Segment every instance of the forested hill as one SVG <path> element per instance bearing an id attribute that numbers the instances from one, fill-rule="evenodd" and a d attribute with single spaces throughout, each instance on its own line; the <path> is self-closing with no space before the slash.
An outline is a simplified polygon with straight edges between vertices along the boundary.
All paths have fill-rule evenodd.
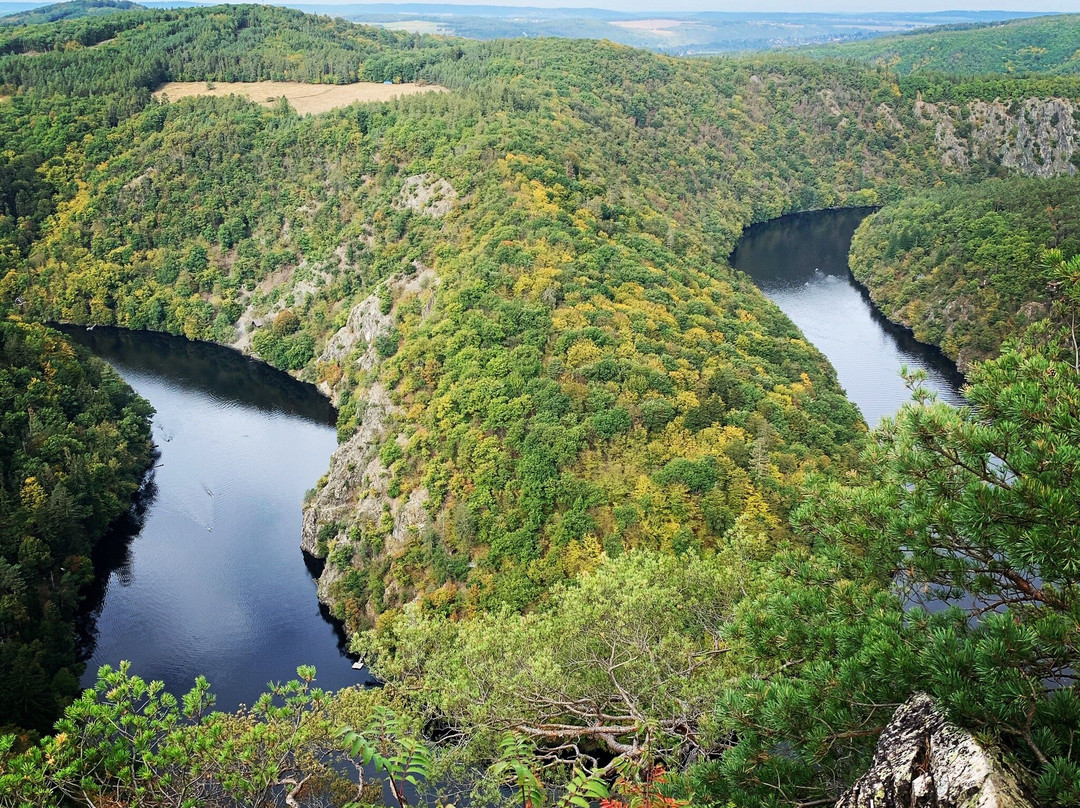
<path id="1" fill-rule="evenodd" d="M 992 146 L 1057 149 L 1046 170 L 1066 170 L 1076 145 L 1071 128 L 1013 143 L 1007 130 L 986 134 L 987 151 L 958 157 L 936 134 L 957 111 L 918 105 L 881 69 L 785 56 L 687 62 L 604 43 L 553 40 L 470 43 L 393 34 L 281 9 L 220 7 L 176 12 L 134 12 L 15 30 L 0 38 L 0 79 L 12 97 L 0 110 L 16 184 L 7 232 L 12 246 L 0 294 L 21 297 L 33 316 L 164 330 L 235 345 L 319 382 L 340 399 L 345 447 L 308 511 L 306 546 L 329 557 L 321 591 L 353 628 L 420 595 L 453 612 L 508 603 L 521 608 L 599 556 L 632 547 L 713 548 L 732 530 L 779 539 L 799 479 L 810 469 L 849 463 L 861 427 L 821 356 L 725 260 L 743 225 L 790 211 L 897 199 L 910 188 L 997 173 Z M 366 77 L 419 79 L 451 91 L 305 118 L 233 98 L 157 103 L 147 94 L 157 80 L 293 79 L 347 81 Z M 1078 97 L 1080 86 L 1063 79 L 1057 89 Z M 1017 83 L 1016 96 L 1042 88 Z"/>
<path id="2" fill-rule="evenodd" d="M 73 634 L 81 590 L 95 578 L 90 559 L 92 547 L 113 521 L 127 511 L 151 456 L 148 416 L 151 410 L 106 364 L 73 346 L 57 331 L 12 318 L 0 319 L 0 726 L 5 731 L 22 727 L 47 732 L 59 711 L 77 694 L 82 667 Z"/>
<path id="3" fill-rule="evenodd" d="M 877 213 L 861 225 L 853 241 L 850 263 L 855 277 L 864 284 L 888 318 L 912 328 L 917 339 L 939 346 L 966 370 L 972 361 L 996 356 L 1005 340 L 1022 333 L 1026 326 L 1048 316 L 1051 294 L 1043 267 L 1045 250 L 1058 249 L 1068 256 L 1080 254 L 1080 183 L 1073 177 L 1046 180 L 1019 178 L 990 181 L 971 187 L 944 189 L 908 198 Z"/>
<path id="4" fill-rule="evenodd" d="M 932 72 L 966 75 L 997 73 L 1011 75 L 1034 73 L 1065 75 L 1080 72 L 1080 54 L 1076 46 L 1080 38 L 1080 16 L 1062 15 L 1037 17 L 983 25 L 955 25 L 850 43 L 802 48 L 798 51 L 808 55 L 859 59 L 872 64 L 884 64 L 901 74 Z"/>
<path id="5" fill-rule="evenodd" d="M 129 0 L 70 0 L 70 2 L 58 3 L 0 17 L 0 25 L 20 25 L 50 23 L 67 19 L 110 14 L 120 11 L 142 9 L 146 8 Z"/>
<path id="6" fill-rule="evenodd" d="M 373 628 L 366 645 L 417 712 L 413 723 L 477 739 L 474 761 L 490 760 L 502 729 L 522 724 L 585 755 L 629 749 L 635 762 L 700 763 L 697 788 L 717 804 L 819 804 L 864 761 L 883 710 L 921 679 L 912 656 L 942 632 L 905 629 L 894 586 L 899 508 L 845 522 L 842 507 L 885 497 L 835 487 L 879 466 L 862 424 L 826 361 L 726 258 L 745 225 L 795 210 L 896 201 L 919 189 L 1019 172 L 1073 172 L 1080 78 L 992 81 L 941 78 L 920 96 L 885 68 L 783 55 L 710 61 L 673 59 L 601 41 L 522 40 L 479 43 L 389 33 L 281 9 L 248 6 L 118 14 L 0 31 L 0 301 L 29 318 L 163 330 L 232 345 L 318 383 L 340 406 L 341 447 L 306 505 L 304 546 L 327 559 L 319 591 L 351 630 Z M 334 84 L 365 79 L 433 84 L 445 90 L 301 117 L 283 100 L 195 97 L 169 103 L 152 95 L 159 82 L 287 79 Z M 987 707 L 1039 721 L 1038 743 L 1072 766 L 1065 719 L 1027 712 L 1026 696 L 1049 678 L 1036 664 L 1032 675 Z M 74 719 L 37 760 L 87 790 L 96 786 L 68 756 L 86 748 Z M 175 759 L 165 751 L 153 765 L 130 764 L 110 784 L 118 795 L 182 782 L 146 773 Z M 859 534 L 808 517 L 797 530 L 789 518 L 804 496 Z M 1071 630 L 1060 620 L 1024 647 L 1039 650 Z M 98 772 L 129 759 L 126 748 L 103 756 Z M 122 699 L 126 685 L 114 684 L 87 699 Z M 184 755 L 220 747 L 195 739 Z M 916 490 L 887 480 L 890 497 Z M 837 496 L 820 501 L 808 479 Z M 610 654 L 635 648 L 632 664 Z M 204 702 L 183 705 L 198 721 Z M 230 745 L 229 763 L 250 758 Z M 53 782 L 41 777 L 42 805 Z"/>
<path id="7" fill-rule="evenodd" d="M 146 94 L 164 81 L 245 81 L 276 80 L 331 83 L 411 79 L 422 65 L 451 49 L 447 43 L 430 38 L 420 39 L 375 28 L 357 26 L 343 20 L 312 16 L 281 8 L 254 6 L 225 6 L 172 11 L 138 11 L 79 18 L 52 25 L 32 25 L 0 30 L 0 87 L 42 95 L 56 93 L 77 97 L 109 95 L 115 100 L 146 102 Z"/>

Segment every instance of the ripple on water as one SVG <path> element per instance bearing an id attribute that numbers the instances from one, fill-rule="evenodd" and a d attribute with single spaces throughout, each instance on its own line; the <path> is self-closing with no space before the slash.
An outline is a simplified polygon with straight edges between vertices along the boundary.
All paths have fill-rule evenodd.
<path id="1" fill-rule="evenodd" d="M 298 664 L 315 664 L 320 685 L 331 690 L 366 681 L 343 652 L 341 629 L 321 614 L 314 581 L 300 549 L 302 495 L 325 471 L 336 444 L 333 408 L 312 387 L 227 349 L 159 334 L 99 329 L 66 329 L 71 336 L 114 366 L 158 410 L 153 420 L 154 438 L 161 452 L 153 478 L 157 490 L 136 535 L 118 535 L 103 543 L 96 561 L 109 569 L 103 598 L 87 606 L 90 616 L 97 607 L 96 632 L 86 649 L 89 659 L 83 685 L 93 684 L 98 666 L 130 659 L 133 672 L 145 678 L 163 679 L 174 694 L 187 691 L 198 674 L 206 674 L 221 708 L 232 709 L 257 697 L 269 682 L 293 678 Z"/>

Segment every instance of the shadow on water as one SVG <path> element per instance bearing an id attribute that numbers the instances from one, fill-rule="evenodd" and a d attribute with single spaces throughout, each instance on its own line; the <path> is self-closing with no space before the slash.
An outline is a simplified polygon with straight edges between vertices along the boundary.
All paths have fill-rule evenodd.
<path id="1" fill-rule="evenodd" d="M 158 493 L 154 477 L 154 468 L 152 464 L 147 470 L 139 490 L 133 498 L 132 505 L 128 512 L 115 521 L 93 548 L 91 558 L 95 574 L 94 581 L 85 591 L 75 623 L 76 641 L 79 661 L 85 663 L 91 659 L 95 651 L 97 638 L 97 622 L 102 612 L 110 578 L 114 578 L 122 587 L 131 581 L 131 543 L 142 531 L 146 516 Z M 151 462 L 156 462 L 158 456 L 156 452 Z"/>
<path id="2" fill-rule="evenodd" d="M 901 365 L 927 372 L 927 386 L 949 404 L 965 404 L 962 394 L 965 377 L 938 347 L 919 342 L 910 329 L 888 320 L 871 300 L 868 290 L 854 278 L 847 263 L 852 237 L 860 222 L 876 208 L 858 208 L 817 211 L 786 216 L 747 228 L 732 255 L 732 266 L 745 272 L 758 287 L 786 313 L 836 368 L 839 380 L 872 427 L 880 416 L 892 415 L 911 398 L 897 371 Z M 906 610 L 917 606 L 934 613 L 954 605 L 969 612 L 979 604 L 968 595 L 944 594 L 940 589 L 900 577 L 896 580 L 897 592 Z"/>
<path id="3" fill-rule="evenodd" d="M 893 415 L 912 397 L 899 373 L 902 366 L 927 372 L 926 386 L 947 403 L 962 404 L 963 375 L 938 348 L 918 342 L 909 329 L 887 320 L 872 302 L 866 289 L 856 282 L 847 265 L 851 239 L 858 226 L 876 208 L 854 208 L 794 214 L 748 227 L 731 255 L 732 266 L 744 272 L 801 330 L 806 338 L 831 361 L 850 400 L 858 406 L 869 425 L 874 427 L 882 417 Z"/>
<path id="4" fill-rule="evenodd" d="M 88 329 L 82 326 L 52 325 L 102 359 L 119 364 L 138 373 L 157 374 L 167 367 L 171 384 L 217 399 L 225 399 L 268 412 L 281 412 L 330 425 L 336 424 L 336 410 L 315 386 L 295 379 L 282 371 L 223 346 L 158 332 L 135 332 L 112 327 L 98 326 Z"/>
<path id="5" fill-rule="evenodd" d="M 98 576 L 84 603 L 78 629 L 81 658 L 89 664 L 81 684 L 91 686 L 101 665 L 130 661 L 133 673 L 147 679 L 161 679 L 175 696 L 187 691 L 199 673 L 208 677 L 219 708 L 229 710 L 252 702 L 270 682 L 295 678 L 297 665 L 315 665 L 320 686 L 329 690 L 371 682 L 367 673 L 353 670 L 343 625 L 317 600 L 316 581 L 324 563 L 300 550 L 302 501 L 306 490 L 324 473 L 336 443 L 335 410 L 315 387 L 226 348 L 158 333 L 64 326 L 61 330 L 114 367 L 155 409 L 153 437 L 159 453 L 131 510 L 95 548 L 93 560 Z"/>
<path id="6" fill-rule="evenodd" d="M 833 275 L 847 273 L 849 249 L 853 235 L 862 220 L 879 209 L 875 207 L 831 209 L 790 214 L 746 227 L 729 259 L 732 266 L 747 273 L 759 288 L 787 287 L 799 285 L 814 279 L 819 270 Z"/>
<path id="7" fill-rule="evenodd" d="M 912 329 L 887 319 L 873 301 L 867 288 L 856 279 L 848 269 L 849 281 L 859 292 L 866 304 L 873 322 L 895 343 L 900 353 L 905 354 L 922 356 L 931 367 L 957 391 L 962 391 L 966 383 L 966 379 L 955 363 L 937 346 L 921 342 L 914 335 Z"/>

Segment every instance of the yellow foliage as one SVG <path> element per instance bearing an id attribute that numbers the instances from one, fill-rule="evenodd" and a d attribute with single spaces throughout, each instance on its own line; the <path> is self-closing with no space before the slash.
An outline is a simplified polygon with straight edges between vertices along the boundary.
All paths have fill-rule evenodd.
<path id="1" fill-rule="evenodd" d="M 573 368 L 578 368 L 586 364 L 599 360 L 603 354 L 599 347 L 589 339 L 585 339 L 574 343 L 567 351 L 567 362 Z"/>
<path id="2" fill-rule="evenodd" d="M 587 534 L 580 541 L 576 540 L 571 542 L 567 547 L 563 555 L 563 567 L 568 576 L 575 577 L 592 571 L 598 567 L 603 557 L 603 549 L 598 539 L 593 534 Z"/>
<path id="3" fill-rule="evenodd" d="M 538 297 L 544 290 L 552 286 L 559 273 L 558 269 L 548 266 L 544 266 L 535 269 L 530 273 L 524 273 L 519 277 L 514 286 L 514 294 L 518 296 Z"/>
<path id="4" fill-rule="evenodd" d="M 430 404 L 431 410 L 435 418 L 441 421 L 447 418 L 453 407 L 453 403 L 449 396 L 443 395 L 433 399 Z"/>
<path id="5" fill-rule="evenodd" d="M 675 404 L 676 410 L 684 413 L 699 406 L 700 402 L 697 396 L 694 392 L 687 390 L 682 390 L 675 395 Z"/>
<path id="6" fill-rule="evenodd" d="M 26 478 L 20 492 L 20 500 L 23 506 L 32 511 L 36 511 L 43 507 L 46 503 L 47 497 L 44 489 L 34 476 Z"/>

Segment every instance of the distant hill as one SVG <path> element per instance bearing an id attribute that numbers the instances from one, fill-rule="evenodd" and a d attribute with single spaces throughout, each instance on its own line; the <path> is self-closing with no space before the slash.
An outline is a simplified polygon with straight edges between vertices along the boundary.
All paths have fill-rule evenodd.
<path id="1" fill-rule="evenodd" d="M 923 71 L 932 71 L 966 75 L 997 72 L 1011 74 L 1029 73 L 1072 74 L 1080 72 L 1080 15 L 1050 15 L 976 25 L 955 25 L 856 42 L 803 48 L 800 52 L 811 55 L 844 57 L 892 65 L 897 72 L 905 74 Z"/>
<path id="2" fill-rule="evenodd" d="M 804 45 L 859 41 L 931 27 L 956 24 L 979 24 L 1028 16 L 1034 12 L 982 11 L 824 13 L 746 11 L 734 12 L 692 12 L 664 10 L 658 2 L 656 11 L 628 12 L 596 8 L 545 8 L 522 6 L 438 3 L 309 3 L 286 0 L 268 3 L 409 33 L 451 35 L 472 39 L 529 38 L 546 37 L 603 39 L 676 55 L 723 53 L 796 47 Z M 0 20 L 18 23 L 45 22 L 97 13 L 112 6 L 126 7 L 122 0 L 111 4 L 78 0 L 73 3 L 35 8 L 35 3 L 0 1 Z M 215 4 L 190 0 L 142 0 L 146 8 L 174 9 Z M 4 19 L 2 15 L 31 10 L 32 14 Z"/>
<path id="3" fill-rule="evenodd" d="M 26 10 L 0 17 L 0 25 L 16 25 L 58 22 L 62 20 L 115 13 L 116 12 L 146 8 L 129 0 L 73 0 L 72 2 L 58 3 Z M 0 4 L 1 11 L 6 4 Z"/>
<path id="4" fill-rule="evenodd" d="M 727 12 L 694 12 L 665 10 L 660 4 L 651 12 L 629 12 L 592 8 L 549 8 L 412 3 L 348 4 L 341 5 L 285 3 L 310 13 L 328 14 L 359 22 L 419 33 L 451 34 L 472 39 L 555 37 L 603 39 L 678 55 L 762 50 L 811 44 L 858 40 L 946 24 L 970 24 L 1027 16 L 1016 12 L 991 11 L 815 13 L 749 11 Z"/>

